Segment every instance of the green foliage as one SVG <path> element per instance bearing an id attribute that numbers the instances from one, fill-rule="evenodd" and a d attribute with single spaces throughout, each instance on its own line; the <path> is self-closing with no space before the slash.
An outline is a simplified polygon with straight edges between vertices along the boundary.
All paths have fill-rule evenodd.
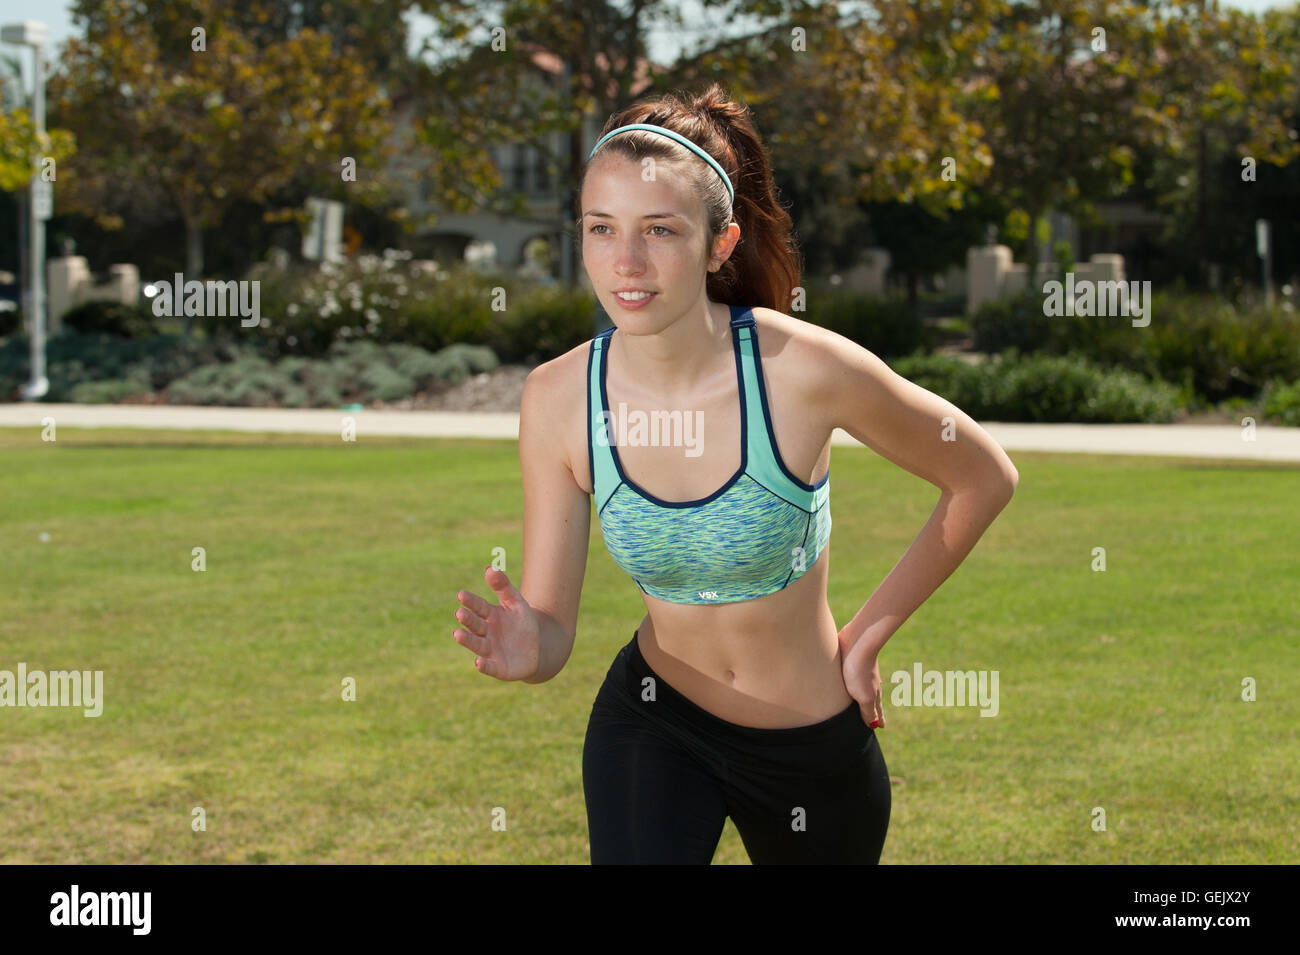
<path id="1" fill-rule="evenodd" d="M 1230 397 L 1254 397 L 1271 378 L 1300 379 L 1300 315 L 1280 304 L 1239 309 L 1220 299 L 1165 293 L 1153 295 L 1149 306 L 1150 325 L 1135 328 L 1125 316 L 1044 316 L 1041 294 L 985 304 L 971 318 L 976 350 L 993 353 L 1009 347 L 1052 354 L 1075 354 L 1099 364 L 1123 368 L 1189 388 L 1207 402 L 1217 402 Z"/>
<path id="2" fill-rule="evenodd" d="M 1125 422 L 1165 423 L 1175 419 L 1183 402 L 1178 389 L 1162 382 L 1153 382 L 1129 371 L 1107 371 L 1075 356 L 1020 355 L 1015 349 L 1009 349 L 978 366 L 947 356 L 909 356 L 891 365 L 899 375 L 948 400 L 975 419 L 984 420 L 1034 422 L 1118 423 Z"/>
<path id="3" fill-rule="evenodd" d="M 136 367 L 127 379 L 106 379 L 80 383 L 70 387 L 68 400 L 74 403 L 92 404 L 116 403 L 132 396 L 150 393 L 152 389 L 147 373 Z"/>
<path id="4" fill-rule="evenodd" d="M 48 157 L 55 160 L 55 167 L 71 158 L 76 151 L 76 139 L 69 131 L 62 129 L 50 129 L 45 131 L 43 138 L 38 135 L 28 107 L 24 105 L 11 111 L 0 109 L 0 191 L 12 192 L 26 188 L 34 172 L 41 172 L 39 165 Z"/>
<path id="5" fill-rule="evenodd" d="M 590 339 L 595 333 L 595 321 L 599 305 L 586 290 L 553 285 L 528 288 L 525 293 L 517 292 L 512 300 L 516 306 L 498 315 L 485 342 L 503 363 L 537 364 L 551 359 Z"/>
<path id="6" fill-rule="evenodd" d="M 432 357 L 432 364 L 436 378 L 453 385 L 458 384 L 471 375 L 492 370 L 499 364 L 492 350 L 484 346 L 476 346 L 457 344 L 445 348 Z"/>
<path id="7" fill-rule="evenodd" d="M 1172 381 L 1188 379 L 1198 394 L 1213 402 L 1231 396 L 1255 396 L 1272 378 L 1300 379 L 1300 314 L 1277 307 L 1256 306 L 1240 310 L 1215 299 L 1205 303 L 1194 297 L 1156 296 L 1151 327 L 1130 331 L 1143 333 L 1137 353 L 1124 350 L 1125 343 L 1132 347 L 1131 338 L 1122 334 L 1123 329 L 1110 329 L 1107 337 L 1098 336 L 1098 341 L 1107 346 L 1107 354 L 1125 366 Z"/>
<path id="8" fill-rule="evenodd" d="M 1300 426 L 1300 380 L 1288 383 L 1280 379 L 1274 379 L 1262 390 L 1261 401 L 1264 414 L 1278 424 L 1288 426 Z"/>
<path id="9" fill-rule="evenodd" d="M 160 335 L 149 338 L 129 339 L 103 333 L 84 333 L 69 330 L 47 341 L 47 374 L 51 387 L 45 401 L 117 400 L 125 394 L 153 391 L 200 366 L 229 360 L 240 351 L 218 343 L 195 340 L 176 335 Z M 11 400 L 30 375 L 30 342 L 26 337 L 15 336 L 0 342 L 0 399 Z M 98 389 L 84 388 L 78 392 L 83 398 L 73 397 L 77 387 L 104 382 L 130 383 L 131 392 L 126 384 L 104 385 Z"/>
<path id="10" fill-rule="evenodd" d="M 372 341 L 338 342 L 319 360 L 293 355 L 275 363 L 250 348 L 165 334 L 146 339 L 129 339 L 102 333 L 89 334 L 69 331 L 48 341 L 47 372 L 52 387 L 46 400 L 104 404 L 165 389 L 169 404 L 305 407 L 336 407 L 346 402 L 392 401 L 421 391 L 455 385 L 468 376 L 491 370 L 500 364 L 489 347 L 460 344 L 433 353 L 405 344 L 381 345 Z M 0 341 L 0 397 L 11 400 L 29 377 L 29 342 L 24 337 Z"/>
<path id="11" fill-rule="evenodd" d="M 207 317 L 196 320 L 210 334 L 234 341 L 246 341 L 270 359 L 293 355 L 323 358 L 336 343 L 363 340 L 385 345 L 402 344 L 433 352 L 458 344 L 485 346 L 503 362 L 532 364 L 551 359 L 593 336 L 595 306 L 589 293 L 555 286 L 530 286 L 503 275 L 481 273 L 462 267 L 446 271 L 427 261 L 413 261 L 410 252 L 391 250 L 342 263 L 280 269 L 268 263 L 255 266 L 245 277 L 259 282 L 259 305 L 265 324 L 247 331 L 229 318 Z"/>
<path id="12" fill-rule="evenodd" d="M 1066 273 L 1073 271 L 1075 264 L 1074 252 L 1071 244 L 1068 240 L 1060 239 L 1053 246 L 1053 254 L 1056 267 L 1058 280 L 1063 281 Z"/>
<path id="13" fill-rule="evenodd" d="M 240 201 L 273 205 L 279 196 L 334 195 L 340 187 L 340 157 L 353 157 L 361 169 L 382 169 L 390 151 L 390 101 L 367 70 L 325 33 L 303 28 L 272 37 L 269 30 L 243 29 L 243 18 L 224 14 L 231 3 L 96 3 L 81 0 L 76 8 L 80 28 L 64 45 L 59 66 L 49 79 L 49 110 L 78 135 L 78 174 L 58 183 L 63 208 L 108 220 L 115 213 L 146 219 L 164 203 L 198 235 L 219 225 L 224 214 Z M 384 188 L 377 175 L 359 175 L 346 191 L 352 201 L 377 201 Z M 205 29 L 203 50 L 194 50 L 191 32 L 200 21 Z M 295 201 L 282 213 L 302 214 Z"/>
<path id="14" fill-rule="evenodd" d="M 85 303 L 68 310 L 62 317 L 63 326 L 85 334 L 102 333 L 130 338 L 142 338 L 157 334 L 158 330 L 156 319 L 150 307 L 138 304 L 128 305 L 120 302 L 99 300 Z"/>
<path id="15" fill-rule="evenodd" d="M 249 353 L 230 363 L 199 368 L 168 387 L 168 401 L 175 404 L 304 407 L 333 407 L 352 402 L 394 401 L 433 387 L 456 384 L 469 374 L 490 370 L 498 365 L 495 355 L 484 346 L 456 345 L 434 355 L 410 345 L 383 345 L 365 340 L 332 345 L 327 356 L 315 360 L 294 355 L 274 363 L 260 355 Z"/>
<path id="16" fill-rule="evenodd" d="M 837 293 L 818 296 L 816 310 L 805 319 L 833 331 L 861 345 L 884 359 L 910 354 L 918 350 L 930 350 L 934 344 L 934 332 L 924 325 L 920 316 L 901 296 L 879 297 Z"/>
<path id="17" fill-rule="evenodd" d="M 970 317 L 974 350 L 985 353 L 995 353 L 1013 347 L 1023 351 L 1033 351 L 1048 348 L 1053 325 L 1043 314 L 1043 295 L 1032 291 L 983 303 Z"/>

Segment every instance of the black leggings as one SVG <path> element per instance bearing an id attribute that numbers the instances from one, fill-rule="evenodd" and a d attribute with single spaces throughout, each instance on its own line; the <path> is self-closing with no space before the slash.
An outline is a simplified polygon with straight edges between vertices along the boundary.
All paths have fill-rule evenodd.
<path id="1" fill-rule="evenodd" d="M 584 742 L 582 765 L 592 864 L 710 864 L 727 816 L 731 816 L 753 864 L 877 864 L 884 843 L 891 806 L 890 777 L 873 730 L 865 724 L 856 700 L 838 714 L 814 725 L 773 729 L 746 727 L 717 718 L 678 692 L 650 669 L 639 649 L 636 634 L 618 653 L 595 699 Z"/>

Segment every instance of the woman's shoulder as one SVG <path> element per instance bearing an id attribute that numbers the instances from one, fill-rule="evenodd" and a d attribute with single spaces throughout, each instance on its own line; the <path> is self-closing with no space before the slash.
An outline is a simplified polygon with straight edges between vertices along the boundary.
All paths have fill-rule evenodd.
<path id="1" fill-rule="evenodd" d="M 578 400 L 585 397 L 587 377 L 587 367 L 591 344 L 590 340 L 573 347 L 561 355 L 539 364 L 529 373 L 528 378 L 536 380 L 538 387 L 535 392 L 547 403 L 546 413 L 555 413 L 561 416 Z"/>
<path id="2" fill-rule="evenodd" d="M 590 345 L 588 341 L 536 366 L 527 377 L 520 407 L 521 427 L 526 419 L 540 429 L 541 443 L 558 453 L 580 487 L 590 493 L 589 469 L 584 449 L 587 391 L 587 362 Z"/>
<path id="3" fill-rule="evenodd" d="M 831 338 L 835 333 L 810 321 L 762 306 L 754 306 L 751 310 L 757 325 L 762 357 L 767 360 L 769 355 L 780 356 L 783 363 L 808 367 L 810 371 L 814 369 L 819 359 L 825 356 L 827 349 L 832 346 Z"/>

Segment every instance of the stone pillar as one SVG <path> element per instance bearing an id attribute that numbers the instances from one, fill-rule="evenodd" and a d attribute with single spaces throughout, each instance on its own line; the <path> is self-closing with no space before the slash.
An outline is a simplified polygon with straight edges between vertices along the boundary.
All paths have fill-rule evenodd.
<path id="1" fill-rule="evenodd" d="M 843 275 L 845 287 L 869 295 L 883 296 L 886 292 L 888 271 L 891 261 L 890 253 L 885 248 L 869 247 L 864 252 L 862 261 L 846 271 Z"/>
<path id="2" fill-rule="evenodd" d="M 968 248 L 966 270 L 967 278 L 966 314 L 971 314 L 985 302 L 999 299 L 1005 294 L 1004 285 L 1005 276 L 1012 268 L 1012 251 L 1002 244 Z"/>
<path id="3" fill-rule="evenodd" d="M 62 328 L 62 315 L 81 302 L 82 289 L 89 286 L 91 277 L 86 258 L 80 256 L 51 257 L 47 262 L 47 295 L 49 326 L 48 331 L 51 336 L 58 334 Z"/>
<path id="4" fill-rule="evenodd" d="M 1125 281 L 1124 260 L 1122 255 L 1111 253 L 1096 253 L 1090 256 L 1090 262 L 1092 266 L 1093 278 L 1097 281 Z"/>

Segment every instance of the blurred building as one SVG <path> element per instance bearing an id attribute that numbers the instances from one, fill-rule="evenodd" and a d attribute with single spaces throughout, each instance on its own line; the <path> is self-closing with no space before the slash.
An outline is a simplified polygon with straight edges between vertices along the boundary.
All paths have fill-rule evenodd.
<path id="1" fill-rule="evenodd" d="M 416 222 L 435 212 L 437 223 L 418 230 L 421 254 L 440 261 L 466 259 L 521 269 L 534 275 L 546 271 L 560 278 L 565 243 L 572 243 L 570 192 L 577 184 L 570 172 L 570 157 L 576 148 L 582 163 L 597 140 L 608 116 L 594 113 L 586 116 L 576 136 L 560 131 L 548 134 L 543 142 L 502 142 L 489 147 L 492 160 L 501 174 L 503 191 L 523 196 L 523 212 L 514 216 L 483 211 L 464 214 L 439 208 L 427 193 L 427 178 L 419 174 L 418 160 L 402 159 L 413 151 L 404 147 L 414 144 L 412 104 L 397 103 L 394 112 L 398 158 L 390 168 L 397 181 L 409 183 L 405 205 Z M 559 56 L 535 44 L 525 44 L 534 68 L 533 81 L 541 94 L 561 96 L 567 88 L 564 63 Z M 641 58 L 631 90 L 633 97 L 650 85 L 650 62 Z M 585 281 L 583 270 L 574 262 L 576 277 Z"/>

